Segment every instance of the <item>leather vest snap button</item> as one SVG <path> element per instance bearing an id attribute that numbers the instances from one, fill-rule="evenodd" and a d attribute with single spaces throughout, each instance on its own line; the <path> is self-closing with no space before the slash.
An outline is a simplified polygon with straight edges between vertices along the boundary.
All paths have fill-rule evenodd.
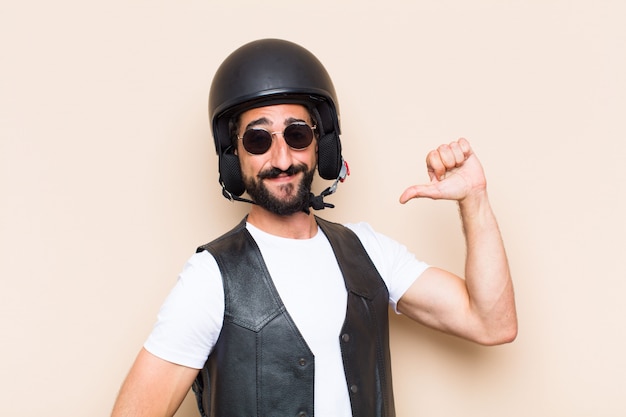
<path id="1" fill-rule="evenodd" d="M 298 413 L 297 417 L 307 417 L 307 413 L 303 411 L 302 411 Z"/>
<path id="2" fill-rule="evenodd" d="M 358 392 L 358 388 L 357 385 L 351 385 L 350 387 L 350 391 L 353 393 L 357 393 Z"/>
<path id="3" fill-rule="evenodd" d="M 306 363 L 306 359 L 302 358 L 298 360 L 298 362 L 300 366 L 305 366 L 307 362 Z"/>
<path id="4" fill-rule="evenodd" d="M 349 342 L 350 338 L 350 335 L 346 333 L 341 336 L 341 337 L 344 342 Z"/>

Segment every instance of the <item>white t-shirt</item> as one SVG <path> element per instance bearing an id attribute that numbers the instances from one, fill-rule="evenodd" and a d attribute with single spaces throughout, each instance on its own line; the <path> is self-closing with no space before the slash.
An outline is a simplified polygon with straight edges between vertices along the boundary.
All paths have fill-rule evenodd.
<path id="1" fill-rule="evenodd" d="M 312 239 L 287 239 L 268 234 L 247 223 L 247 229 L 258 244 L 275 286 L 289 314 L 293 319 L 315 357 L 315 415 L 351 416 L 350 406 L 339 343 L 339 334 L 345 318 L 347 299 L 345 284 L 329 242 L 321 230 Z M 154 355 L 170 362 L 198 369 L 203 367 L 220 333 L 224 314 L 224 296 L 220 271 L 212 255 L 205 251 L 193 255 L 186 264 L 175 286 L 160 309 L 157 322 L 144 347 Z M 391 305 L 395 308 L 397 302 L 414 281 L 429 266 L 414 257 L 403 245 L 374 231 L 367 223 L 346 224 L 358 236 L 388 288 Z"/>

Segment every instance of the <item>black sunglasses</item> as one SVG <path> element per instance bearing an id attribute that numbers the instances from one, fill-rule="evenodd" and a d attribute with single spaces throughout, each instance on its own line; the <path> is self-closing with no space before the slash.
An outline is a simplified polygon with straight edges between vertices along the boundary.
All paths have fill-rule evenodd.
<path id="1" fill-rule="evenodd" d="M 238 136 L 238 139 L 241 139 L 245 149 L 249 154 L 259 155 L 263 154 L 269 150 L 272 144 L 273 136 L 277 134 L 282 134 L 285 141 L 289 147 L 295 150 L 301 150 L 307 148 L 312 142 L 316 126 L 310 126 L 303 122 L 297 122 L 286 126 L 283 132 L 278 131 L 273 132 L 260 128 L 253 128 L 246 130 L 242 136 Z"/>

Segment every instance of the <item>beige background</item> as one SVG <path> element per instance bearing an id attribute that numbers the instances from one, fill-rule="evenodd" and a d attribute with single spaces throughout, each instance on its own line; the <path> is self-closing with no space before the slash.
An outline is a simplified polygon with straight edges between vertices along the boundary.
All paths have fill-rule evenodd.
<path id="1" fill-rule="evenodd" d="M 622 1 L 349 1 L 325 0 L 304 2 L 270 1 L 4 1 L 0 5 L 0 350 L 0 416 L 107 416 L 120 384 L 153 323 L 159 307 L 194 248 L 218 235 L 240 219 L 247 207 L 221 198 L 216 163 L 206 115 L 207 94 L 213 73 L 223 58 L 241 44 L 262 37 L 283 37 L 303 44 L 324 62 L 334 79 L 340 99 L 345 154 L 353 174 L 330 200 L 338 206 L 321 214 L 337 221 L 365 221 L 403 242 L 426 261 L 461 273 L 464 250 L 454 203 L 415 201 L 404 207 L 396 201 L 406 186 L 427 180 L 423 160 L 428 149 L 461 136 L 469 137 L 488 174 L 490 193 L 506 242 L 516 286 L 520 326 L 519 338 L 511 345 L 486 349 L 427 330 L 402 318 L 392 319 L 392 348 L 398 416 L 624 416 L 625 328 L 626 302 L 624 161 L 626 157 L 626 7 Z M 197 416 L 192 399 L 187 399 L 177 416 Z"/>

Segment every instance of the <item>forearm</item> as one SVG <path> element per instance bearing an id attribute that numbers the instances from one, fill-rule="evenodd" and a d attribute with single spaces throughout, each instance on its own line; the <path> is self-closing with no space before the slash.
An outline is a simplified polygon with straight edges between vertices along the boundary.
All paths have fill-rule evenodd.
<path id="1" fill-rule="evenodd" d="M 507 257 L 499 228 L 488 199 L 486 189 L 469 195 L 459 202 L 461 216 L 466 241 L 467 253 L 465 269 L 465 276 L 471 312 L 483 329 L 483 344 L 496 344 L 512 341 L 517 333 L 517 323 L 513 287 Z"/>

